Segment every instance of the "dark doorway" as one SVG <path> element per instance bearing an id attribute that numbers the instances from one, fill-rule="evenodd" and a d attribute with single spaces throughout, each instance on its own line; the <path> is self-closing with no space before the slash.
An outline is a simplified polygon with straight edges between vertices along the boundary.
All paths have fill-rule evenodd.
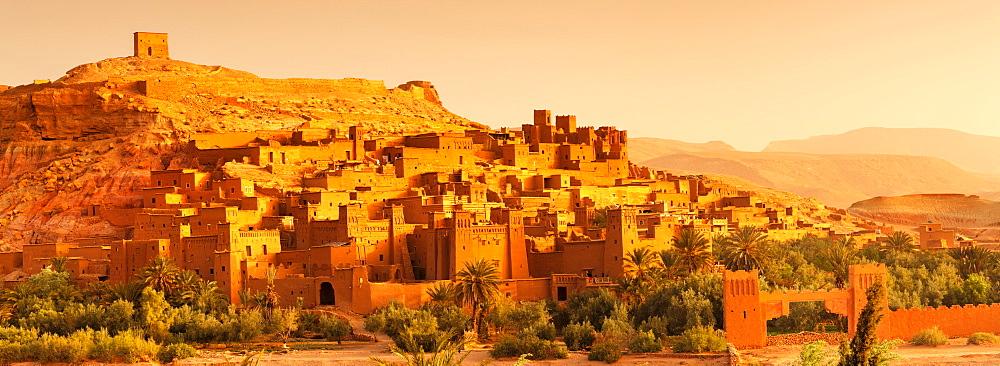
<path id="1" fill-rule="evenodd" d="M 566 287 L 561 286 L 557 287 L 557 301 L 566 301 L 568 300 L 567 287 Z"/>
<path id="2" fill-rule="evenodd" d="M 151 56 L 152 56 L 153 52 L 151 47 L 148 47 L 147 50 L 148 55 Z"/>
<path id="3" fill-rule="evenodd" d="M 327 282 L 322 282 L 320 290 L 320 305 L 336 305 L 335 291 L 331 283 Z"/>

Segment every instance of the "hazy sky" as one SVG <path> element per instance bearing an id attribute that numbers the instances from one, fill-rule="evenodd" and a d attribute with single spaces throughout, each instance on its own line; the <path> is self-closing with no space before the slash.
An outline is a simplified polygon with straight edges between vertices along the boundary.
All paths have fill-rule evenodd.
<path id="1" fill-rule="evenodd" d="M 615 124 L 635 135 L 695 141 L 722 140 L 746 150 L 760 150 L 771 140 L 837 133 L 864 126 L 953 128 L 977 134 L 1000 135 L 1000 1 L 839 0 L 835 1 L 661 1 L 203 1 L 0 1 L 0 84 L 19 85 L 35 79 L 56 78 L 75 65 L 131 54 L 132 31 L 169 32 L 172 58 L 248 71 L 264 77 L 363 78 L 383 80 L 391 87 L 409 80 L 430 80 L 436 85 L 446 107 L 463 116 L 495 127 L 529 123 L 532 109 L 552 109 L 554 114 L 576 114 L 581 125 Z"/>

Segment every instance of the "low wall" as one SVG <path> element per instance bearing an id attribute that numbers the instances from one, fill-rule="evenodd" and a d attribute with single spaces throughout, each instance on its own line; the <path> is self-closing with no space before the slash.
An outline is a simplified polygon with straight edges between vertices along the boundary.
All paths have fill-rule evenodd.
<path id="1" fill-rule="evenodd" d="M 937 325 L 948 337 L 965 337 L 977 332 L 1000 333 L 1000 304 L 992 304 L 990 305 L 980 305 L 950 306 L 903 309 L 890 312 L 887 317 L 891 325 L 890 338 L 909 339 L 915 334 L 922 330 Z"/>

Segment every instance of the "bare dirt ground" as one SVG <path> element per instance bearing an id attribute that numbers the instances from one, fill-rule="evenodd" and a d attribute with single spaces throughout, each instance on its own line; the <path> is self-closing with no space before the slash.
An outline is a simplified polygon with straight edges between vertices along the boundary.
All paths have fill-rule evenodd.
<path id="1" fill-rule="evenodd" d="M 389 340 L 376 343 L 346 343 L 341 346 L 326 350 L 309 350 L 280 353 L 272 352 L 261 355 L 260 365 L 285 365 L 294 366 L 333 365 L 372 365 L 371 357 L 376 357 L 395 362 L 403 361 L 388 351 Z M 728 357 L 722 354 L 700 355 L 682 355 L 668 353 L 625 355 L 616 365 L 664 365 L 719 366 L 728 365 Z M 201 357 L 186 359 L 177 363 L 179 365 L 239 365 L 247 356 L 233 352 L 211 351 L 202 351 Z M 530 365 L 602 365 L 606 363 L 595 361 L 587 361 L 587 352 L 570 352 L 570 358 L 561 360 L 532 361 Z M 488 351 L 483 347 L 474 347 L 463 364 L 476 365 L 489 358 Z M 517 361 L 513 359 L 495 360 L 491 365 L 512 365 Z"/>
<path id="2" fill-rule="evenodd" d="M 937 347 L 902 345 L 895 351 L 904 358 L 891 363 L 894 365 L 1000 365 L 1000 345 L 966 345 L 966 338 L 949 339 L 948 344 Z M 788 365 L 796 358 L 802 346 L 771 346 L 759 349 L 741 351 L 744 361 L 749 364 L 772 365 Z M 836 346 L 830 346 L 831 351 L 836 352 Z"/>

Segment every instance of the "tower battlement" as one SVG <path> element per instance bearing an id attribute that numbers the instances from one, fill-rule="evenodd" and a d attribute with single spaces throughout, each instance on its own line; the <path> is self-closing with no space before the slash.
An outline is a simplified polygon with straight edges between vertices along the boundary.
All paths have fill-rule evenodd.
<path id="1" fill-rule="evenodd" d="M 134 32 L 134 56 L 144 58 L 158 58 L 169 59 L 168 42 L 168 33 Z"/>

